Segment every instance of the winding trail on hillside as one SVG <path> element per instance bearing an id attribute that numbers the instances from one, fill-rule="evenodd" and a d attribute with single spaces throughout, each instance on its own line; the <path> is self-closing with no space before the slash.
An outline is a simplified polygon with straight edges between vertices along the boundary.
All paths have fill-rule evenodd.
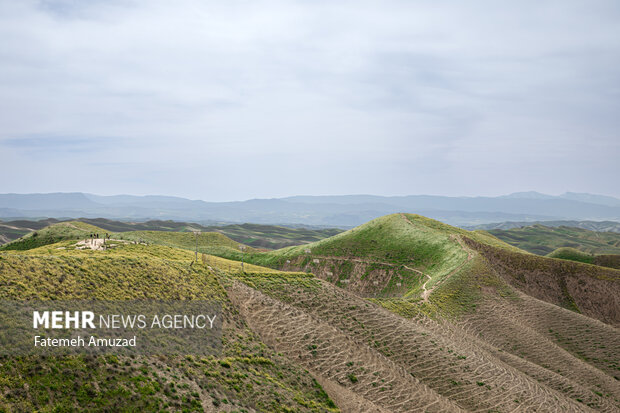
<path id="1" fill-rule="evenodd" d="M 433 290 L 434 288 L 430 290 L 427 289 L 426 286 L 429 281 L 431 281 L 431 277 L 429 275 L 425 274 L 424 275 L 426 278 L 427 276 L 427 280 L 422 286 L 423 292 L 421 296 L 422 298 L 422 302 L 427 303 L 428 303 L 428 298 Z"/>
<path id="2" fill-rule="evenodd" d="M 410 270 L 415 271 L 427 277 L 427 281 L 421 286 L 423 291 L 421 296 L 423 303 L 428 303 L 430 296 L 435 289 L 441 285 L 464 267 L 468 263 L 473 259 L 476 254 L 476 252 L 466 246 L 460 236 L 456 235 L 450 235 L 450 239 L 457 241 L 463 250 L 463 251 L 467 253 L 467 258 L 453 270 L 445 277 L 434 285 L 429 289 L 426 288 L 427 283 L 432 280 L 430 276 L 419 271 L 405 266 L 404 267 Z M 415 226 L 405 214 L 401 213 L 400 216 L 408 223 L 413 226 Z"/>
<path id="3" fill-rule="evenodd" d="M 420 270 L 410 267 L 404 264 L 397 264 L 386 262 L 359 258 L 349 257 L 340 257 L 317 255 L 312 255 L 313 258 L 328 260 L 344 261 L 351 262 L 356 262 L 366 264 L 378 264 L 387 266 L 395 268 L 402 267 L 406 269 L 419 274 L 424 277 L 428 278 L 426 282 L 422 286 L 423 292 L 422 296 L 426 303 L 430 292 L 426 290 L 426 285 L 431 279 L 431 277 Z"/>
<path id="4" fill-rule="evenodd" d="M 474 258 L 477 253 L 466 245 L 460 236 L 454 234 L 449 236 L 451 240 L 456 241 L 467 255 L 466 259 L 454 269 L 445 277 L 430 288 L 427 288 L 427 284 L 433 279 L 428 274 L 404 264 L 398 264 L 355 257 L 342 257 L 319 255 L 312 255 L 313 258 L 326 260 L 355 262 L 365 264 L 378 264 L 394 268 L 401 267 L 427 278 L 421 287 L 422 291 L 421 297 L 422 299 L 421 303 L 428 303 L 430 295 L 434 292 L 436 288 L 442 285 L 447 280 L 459 271 Z M 410 226 L 415 226 L 405 214 L 401 213 L 400 215 Z"/>

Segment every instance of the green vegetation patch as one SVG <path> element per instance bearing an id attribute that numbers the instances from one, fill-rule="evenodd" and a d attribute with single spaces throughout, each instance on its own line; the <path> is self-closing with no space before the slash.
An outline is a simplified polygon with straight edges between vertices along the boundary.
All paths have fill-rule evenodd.
<path id="1" fill-rule="evenodd" d="M 612 232 L 599 232 L 578 228 L 564 226 L 556 227 L 549 227 L 537 224 L 535 225 L 507 230 L 490 230 L 489 232 L 498 238 L 506 242 L 519 248 L 538 255 L 546 255 L 551 253 L 560 248 L 571 248 L 589 254 L 597 255 L 602 254 L 620 254 L 620 233 Z"/>
<path id="2" fill-rule="evenodd" d="M 0 246 L 0 250 L 27 250 L 55 243 L 64 240 L 77 240 L 89 238 L 91 233 L 98 233 L 102 238 L 107 231 L 92 225 L 77 221 L 69 221 L 55 224 L 30 233 L 12 242 Z"/>
<path id="3" fill-rule="evenodd" d="M 568 260 L 580 262 L 584 263 L 593 264 L 594 262 L 594 256 L 585 252 L 572 248 L 566 247 L 562 247 L 564 248 L 559 248 L 547 255 L 547 257 L 551 258 L 555 258 Z"/>
<path id="4" fill-rule="evenodd" d="M 193 263 L 194 255 L 191 251 L 163 246 L 123 243 L 105 250 L 75 250 L 75 241 L 64 241 L 25 251 L 0 251 L 0 299 L 86 299 L 119 300 L 147 298 L 188 300 L 197 299 L 217 300 L 222 304 L 224 325 L 222 356 L 197 358 L 193 356 L 159 357 L 138 356 L 129 358 L 113 356 L 97 357 L 77 356 L 55 357 L 24 357 L 0 358 L 0 411 L 200 411 L 227 406 L 234 411 L 247 411 L 251 408 L 263 412 L 338 412 L 335 404 L 309 374 L 263 344 L 238 315 L 214 272 L 218 265 L 223 265 L 228 261 L 214 256 L 206 263 Z"/>

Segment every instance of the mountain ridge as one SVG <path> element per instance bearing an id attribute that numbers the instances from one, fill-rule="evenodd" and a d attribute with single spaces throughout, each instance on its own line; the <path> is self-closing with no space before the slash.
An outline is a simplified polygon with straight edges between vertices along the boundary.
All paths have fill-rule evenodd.
<path id="1" fill-rule="evenodd" d="M 158 195 L 139 196 L 127 195 L 105 196 L 81 193 L 52 193 L 48 194 L 0 194 L 0 218 L 34 217 L 65 218 L 87 217 L 85 218 L 188 220 L 201 221 L 208 220 L 235 223 L 250 222 L 264 224 L 298 224 L 352 227 L 387 214 L 400 212 L 417 213 L 457 226 L 478 225 L 501 221 L 599 220 L 620 221 L 620 200 L 612 197 L 587 194 L 567 194 L 556 196 L 540 194 L 520 193 L 497 197 L 455 197 L 424 195 L 389 197 L 368 195 L 320 196 L 301 196 L 228 202 L 210 202 Z"/>

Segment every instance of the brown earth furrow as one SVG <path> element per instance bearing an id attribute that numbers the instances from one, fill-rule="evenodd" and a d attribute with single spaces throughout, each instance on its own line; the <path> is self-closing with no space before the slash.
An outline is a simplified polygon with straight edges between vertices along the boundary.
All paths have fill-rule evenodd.
<path id="1" fill-rule="evenodd" d="M 581 343 L 572 343 L 573 347 L 568 350 L 554 339 L 553 333 L 543 332 L 541 327 L 530 328 L 520 316 L 518 308 L 500 308 L 497 304 L 489 310 L 483 307 L 479 310 L 487 316 L 469 316 L 466 322 L 472 324 L 472 329 L 479 331 L 484 340 L 493 346 L 516 355 L 563 377 L 567 379 L 579 388 L 585 388 L 611 394 L 616 400 L 620 399 L 620 387 L 617 381 L 597 367 L 603 364 L 598 361 L 592 364 L 584 361 L 584 354 L 588 352 L 590 360 L 598 360 L 599 356 L 592 352 L 592 345 L 585 345 Z M 584 332 L 576 332 L 569 326 L 558 323 L 557 319 L 552 323 L 556 331 L 562 331 L 566 336 L 577 337 Z M 606 346 L 613 346 L 618 334 L 611 330 L 605 338 Z M 596 328 L 597 323 L 602 325 L 603 330 L 614 329 L 597 321 L 588 325 L 591 330 Z M 560 319 L 567 316 L 571 318 L 575 315 L 565 310 L 557 315 Z M 614 360 L 614 356 L 605 351 L 604 360 Z M 534 321 L 540 318 L 530 315 L 529 319 Z M 540 303 L 530 302 L 531 306 L 535 306 Z"/>
<path id="2" fill-rule="evenodd" d="M 459 337 L 446 322 L 441 325 L 427 319 L 420 326 L 417 322 L 404 319 L 377 306 L 368 304 L 363 299 L 321 281 L 322 291 L 311 296 L 295 291 L 277 291 L 276 295 L 285 296 L 287 300 L 310 314 L 315 318 L 346 332 L 358 341 L 367 343 L 403 367 L 422 382 L 469 410 L 496 408 L 502 410 L 511 410 L 517 397 L 525 399 L 522 394 L 533 396 L 526 399 L 532 401 L 520 403 L 523 409 L 533 408 L 540 403 L 549 411 L 559 406 L 566 411 L 579 411 L 581 406 L 561 393 L 535 381 L 530 377 L 470 343 L 467 337 Z M 456 381 L 463 391 L 458 393 L 450 385 L 450 380 Z M 418 357 L 411 357 L 413 347 L 419 353 Z M 513 383 L 515 391 L 508 390 Z"/>
<path id="3" fill-rule="evenodd" d="M 412 377 L 403 369 L 375 351 L 347 337 L 337 329 L 312 317 L 297 309 L 283 304 L 237 282 L 230 288 L 231 298 L 239 305 L 241 314 L 245 317 L 249 324 L 265 341 L 292 359 L 328 379 L 348 388 L 379 406 L 390 411 L 422 411 L 427 405 L 438 411 L 460 411 L 461 409 Z M 377 377 L 386 381 L 375 385 L 360 374 L 355 381 L 349 379 L 350 375 L 361 368 L 378 373 Z M 352 363 L 349 370 L 345 370 L 348 363 Z M 300 324 L 306 327 L 299 330 Z"/>

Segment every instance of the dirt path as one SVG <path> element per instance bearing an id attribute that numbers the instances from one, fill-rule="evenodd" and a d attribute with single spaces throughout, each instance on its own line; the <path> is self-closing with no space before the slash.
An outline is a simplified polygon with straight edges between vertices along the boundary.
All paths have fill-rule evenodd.
<path id="1" fill-rule="evenodd" d="M 424 304 L 428 302 L 428 298 L 433 290 L 434 288 L 430 290 L 429 291 L 426 287 L 427 283 L 431 280 L 431 277 L 425 274 L 424 275 L 426 278 L 427 276 L 427 280 L 422 286 L 422 288 L 423 292 L 421 296 L 423 300 Z"/>
<path id="2" fill-rule="evenodd" d="M 362 263 L 367 264 L 377 264 L 384 265 L 392 267 L 398 267 L 403 265 L 391 263 L 366 259 L 351 257 L 324 256 L 322 255 L 310 255 L 314 258 L 329 260 L 345 261 L 349 261 Z M 417 269 L 413 271 L 418 271 Z"/>
<path id="3" fill-rule="evenodd" d="M 427 281 L 421 286 L 423 291 L 421 296 L 423 303 L 428 303 L 429 298 L 432 293 L 437 287 L 441 285 L 448 279 L 458 272 L 462 267 L 472 260 L 476 253 L 464 244 L 460 236 L 455 235 L 451 235 L 450 239 L 457 241 L 461 247 L 467 254 L 467 259 L 458 266 L 453 270 L 444 278 L 429 289 L 426 288 L 428 282 L 432 280 L 430 276 L 419 271 L 406 266 L 404 267 L 410 270 L 415 271 L 426 277 L 427 277 Z M 414 225 L 405 215 L 401 213 L 401 217 L 412 226 Z"/>
<path id="4" fill-rule="evenodd" d="M 431 277 L 425 274 L 424 274 L 428 279 L 422 286 L 423 291 L 422 296 L 422 302 L 427 303 L 430 296 L 435 289 L 441 285 L 464 267 L 468 263 L 472 260 L 475 255 L 475 252 L 471 250 L 463 243 L 462 239 L 458 236 L 451 236 L 452 239 L 456 240 L 467 254 L 467 258 L 453 270 L 444 278 L 438 282 L 429 289 L 426 288 L 426 284 L 431 280 Z"/>
<path id="5" fill-rule="evenodd" d="M 434 288 L 430 290 L 426 290 L 426 285 L 431 279 L 430 275 L 425 274 L 420 270 L 410 267 L 404 264 L 397 264 L 385 262 L 371 260 L 351 257 L 350 258 L 344 257 L 334 257 L 326 256 L 314 255 L 311 257 L 327 260 L 348 261 L 361 263 L 366 264 L 378 264 L 387 266 L 392 267 L 402 267 L 406 269 L 419 274 L 422 276 L 427 278 L 427 280 L 422 286 L 423 291 L 421 296 L 424 302 L 428 302 L 428 298 L 433 290 Z"/>

